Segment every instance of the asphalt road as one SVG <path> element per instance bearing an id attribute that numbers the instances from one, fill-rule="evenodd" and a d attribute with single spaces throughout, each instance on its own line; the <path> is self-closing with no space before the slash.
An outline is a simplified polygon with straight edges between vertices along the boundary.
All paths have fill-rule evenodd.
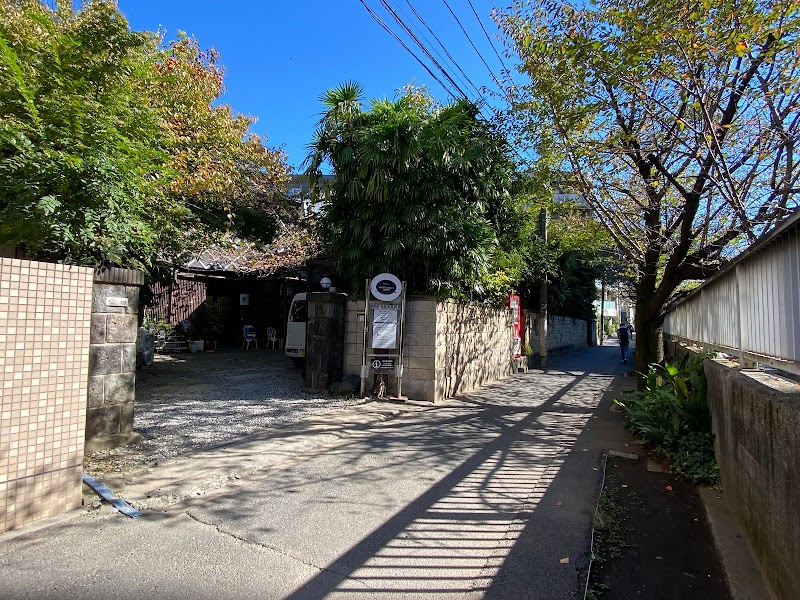
<path id="1" fill-rule="evenodd" d="M 537 598 L 552 600 L 582 598 L 588 564 L 592 513 L 600 484 L 602 452 L 621 438 L 618 419 L 608 427 L 609 388 L 620 383 L 617 347 L 607 346 L 553 362 L 548 370 L 520 374 L 445 405 L 386 409 L 385 405 L 370 404 L 348 409 L 355 419 L 339 428 L 332 416 L 327 426 L 297 424 L 164 466 L 164 471 L 124 491 L 135 506 L 150 486 L 175 500 L 133 521 L 106 507 L 42 529 L 0 536 L 0 598 L 190 598 L 341 599 Z M 216 484 L 191 487 L 192 481 L 217 471 Z M 255 467 L 242 472 L 241 463 L 271 457 Z"/>

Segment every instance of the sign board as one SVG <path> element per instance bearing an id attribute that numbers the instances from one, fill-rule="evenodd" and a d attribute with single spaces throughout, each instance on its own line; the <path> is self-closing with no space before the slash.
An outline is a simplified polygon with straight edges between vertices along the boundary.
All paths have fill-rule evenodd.
<path id="1" fill-rule="evenodd" d="M 370 290 L 373 296 L 380 301 L 389 302 L 396 300 L 402 294 L 402 284 L 398 278 L 394 275 L 389 273 L 383 273 L 374 277 L 371 281 L 370 286 Z"/>
<path id="2" fill-rule="evenodd" d="M 129 302 L 127 297 L 106 297 L 105 302 L 106 306 L 111 307 L 129 307 Z"/>
<path id="3" fill-rule="evenodd" d="M 379 371 L 395 371 L 395 358 L 376 358 L 371 361 L 371 365 L 374 370 Z"/>
<path id="4" fill-rule="evenodd" d="M 397 349 L 398 311 L 396 307 L 388 306 L 373 308 L 372 331 L 372 342 L 371 347 L 375 349 Z"/>
<path id="5" fill-rule="evenodd" d="M 245 294 L 244 293 L 240 294 L 240 305 L 243 306 L 248 306 L 249 304 L 249 294 Z"/>

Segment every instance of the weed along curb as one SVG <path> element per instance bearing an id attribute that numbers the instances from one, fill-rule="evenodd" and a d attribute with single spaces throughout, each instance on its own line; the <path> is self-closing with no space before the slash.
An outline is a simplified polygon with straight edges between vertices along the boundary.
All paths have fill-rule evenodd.
<path id="1" fill-rule="evenodd" d="M 584 596 L 585 600 L 612 600 L 656 596 L 665 600 L 685 600 L 697 598 L 712 598 L 722 600 L 730 598 L 722 563 L 717 553 L 708 549 L 715 547 L 705 509 L 697 487 L 669 472 L 653 472 L 647 469 L 648 455 L 609 451 L 605 455 L 601 488 L 592 521 L 591 558 Z"/>

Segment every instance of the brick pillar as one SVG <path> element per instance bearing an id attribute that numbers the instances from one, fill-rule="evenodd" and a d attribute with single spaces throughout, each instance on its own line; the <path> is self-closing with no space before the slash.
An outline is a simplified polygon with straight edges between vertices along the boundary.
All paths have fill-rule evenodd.
<path id="1" fill-rule="evenodd" d="M 139 271 L 115 268 L 98 268 L 94 275 L 91 322 L 88 400 L 85 451 L 90 452 L 124 445 L 142 439 L 133 430 L 139 289 L 144 283 L 144 274 Z"/>
<path id="2" fill-rule="evenodd" d="M 308 301 L 308 315 L 306 345 L 306 388 L 310 390 L 320 390 L 327 389 L 333 383 L 342 379 L 345 344 L 345 321 L 347 298 L 346 294 L 322 293 L 312 293 L 307 295 Z"/>

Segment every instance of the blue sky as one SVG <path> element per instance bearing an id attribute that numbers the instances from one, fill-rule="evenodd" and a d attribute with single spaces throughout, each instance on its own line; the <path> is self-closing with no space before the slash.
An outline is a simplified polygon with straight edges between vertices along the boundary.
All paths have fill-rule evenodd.
<path id="1" fill-rule="evenodd" d="M 360 0 L 253 1 L 213 2 L 202 0 L 118 0 L 119 6 L 134 29 L 165 30 L 169 41 L 179 29 L 196 37 L 204 48 L 214 46 L 221 54 L 221 61 L 226 69 L 224 101 L 230 103 L 236 111 L 260 119 L 251 129 L 267 137 L 269 146 L 283 146 L 293 167 L 300 167 L 322 107 L 318 99 L 324 91 L 347 80 L 354 80 L 364 85 L 366 98 L 394 97 L 396 90 L 411 81 L 426 85 L 438 100 L 451 98 L 420 64 L 370 16 Z M 447 8 L 448 3 L 495 76 L 499 76 L 502 67 L 473 12 L 473 6 L 490 37 L 498 32 L 490 15 L 493 3 L 489 0 L 417 0 L 389 0 L 390 4 L 416 32 L 422 32 L 434 46 L 435 40 L 413 15 L 408 1 L 423 18 L 475 85 L 494 87 L 491 75 Z M 380 0 L 364 0 L 398 34 L 401 28 L 382 6 Z M 403 40 L 422 58 L 422 52 L 404 35 Z M 450 63 L 446 68 L 455 79 L 456 68 Z M 473 99 L 477 94 L 462 81 L 461 86 L 470 90 Z M 503 56 L 501 44 L 495 40 L 495 48 Z M 505 64 L 511 68 L 514 62 L 503 57 Z"/>

